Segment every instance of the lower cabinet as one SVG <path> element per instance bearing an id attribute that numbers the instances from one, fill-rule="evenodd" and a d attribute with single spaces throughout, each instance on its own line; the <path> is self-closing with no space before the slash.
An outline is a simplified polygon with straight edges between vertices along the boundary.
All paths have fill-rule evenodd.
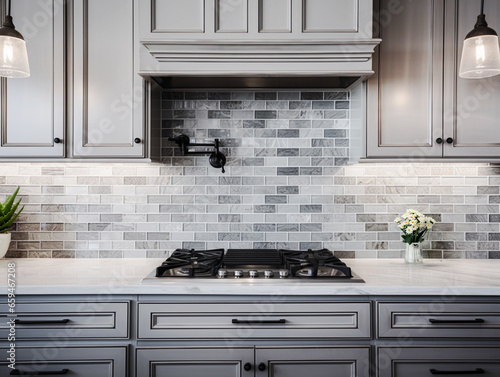
<path id="1" fill-rule="evenodd" d="M 369 346 L 364 347 L 255 347 L 165 348 L 137 348 L 136 377 L 166 376 L 185 377 L 199 376 L 210 377 L 230 376 L 241 377 L 261 376 L 286 377 L 302 377 L 306 376 L 325 377 L 335 376 L 350 377 L 370 377 L 369 366 L 370 355 Z"/>
<path id="2" fill-rule="evenodd" d="M 67 347 L 63 348 L 53 347 L 15 347 L 15 365 L 9 366 L 10 362 L 3 357 L 0 366 L 1 376 L 7 376 L 26 375 L 37 376 L 46 375 L 50 376 L 57 375 L 65 375 L 75 377 L 121 377 L 127 376 L 127 347 Z M 0 350 L 3 355 L 9 355 L 10 350 L 5 348 Z"/>
<path id="3" fill-rule="evenodd" d="M 377 353 L 378 377 L 432 377 L 438 375 L 455 375 L 459 376 L 480 375 L 495 377 L 500 375 L 500 347 L 464 347 L 442 346 L 440 347 L 379 347 Z"/>

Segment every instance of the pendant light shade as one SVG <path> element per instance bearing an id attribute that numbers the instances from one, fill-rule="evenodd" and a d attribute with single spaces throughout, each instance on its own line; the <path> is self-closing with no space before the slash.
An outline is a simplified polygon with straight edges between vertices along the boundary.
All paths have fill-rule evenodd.
<path id="1" fill-rule="evenodd" d="M 3 25 L 0 29 L 0 76 L 11 78 L 22 78 L 30 76 L 29 62 L 27 52 L 26 43 L 22 35 L 17 31 L 16 31 L 10 15 L 10 0 L 9 1 L 9 5 L 8 14 L 5 18 Z"/>
<path id="2" fill-rule="evenodd" d="M 472 31 L 468 33 L 464 41 L 459 74 L 460 77 L 468 79 L 479 79 L 494 76 L 500 74 L 500 52 L 498 36 L 494 29 L 489 28 L 484 16 L 484 0 L 481 0 L 481 14 L 478 16 L 476 25 Z"/>

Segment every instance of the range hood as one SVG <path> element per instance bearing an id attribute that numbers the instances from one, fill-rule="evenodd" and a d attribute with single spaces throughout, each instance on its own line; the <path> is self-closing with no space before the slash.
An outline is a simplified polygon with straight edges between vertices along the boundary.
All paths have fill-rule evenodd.
<path id="1" fill-rule="evenodd" d="M 278 0 L 274 1 L 240 0 L 186 0 L 175 2 L 160 0 L 141 0 L 140 14 L 139 74 L 153 79 L 166 88 L 174 89 L 179 88 L 195 89 L 200 88 L 348 88 L 372 74 L 372 58 L 375 48 L 382 40 L 372 38 L 373 0 Z"/>

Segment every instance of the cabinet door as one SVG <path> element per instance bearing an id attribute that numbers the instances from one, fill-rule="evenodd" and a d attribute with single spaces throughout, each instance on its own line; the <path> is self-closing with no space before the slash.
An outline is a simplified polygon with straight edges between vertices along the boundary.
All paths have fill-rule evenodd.
<path id="1" fill-rule="evenodd" d="M 136 351 L 137 355 L 136 368 L 136 377 L 143 377 L 164 376 L 173 377 L 191 377 L 195 376 L 212 377 L 254 377 L 254 355 L 253 348 L 249 347 L 245 348 L 213 348 L 138 348 Z"/>
<path id="2" fill-rule="evenodd" d="M 456 0 L 449 0 L 447 4 L 446 19 L 447 43 L 445 61 L 445 109 L 444 118 L 445 126 L 444 139 L 452 138 L 454 142 L 444 144 L 444 155 L 448 157 L 466 156 L 471 157 L 500 156 L 500 134 L 499 129 L 500 109 L 500 76 L 483 79 L 463 79 L 458 76 L 464 38 L 472 29 L 480 10 L 481 0 L 460 1 Z M 486 1 L 484 5 L 487 21 L 491 27 L 498 31 L 500 27 L 500 3 L 496 1 Z"/>
<path id="3" fill-rule="evenodd" d="M 71 68 L 72 78 L 72 97 L 73 155 L 80 158 L 91 157 L 140 157 L 144 156 L 143 81 L 136 73 L 134 57 L 135 29 L 133 0 L 74 0 L 72 4 L 72 35 L 73 51 Z M 139 143 L 133 142 L 136 138 L 140 139 Z"/>
<path id="4" fill-rule="evenodd" d="M 256 377 L 270 376 L 275 377 L 302 377 L 306 376 L 323 377 L 339 376 L 346 377 L 370 377 L 370 366 L 369 347 L 346 347 L 314 347 L 292 348 L 284 347 L 276 348 L 256 347 Z"/>
<path id="5" fill-rule="evenodd" d="M 126 354 L 127 350 L 126 347 L 66 347 L 62 348 L 50 347 L 30 347 L 28 348 L 16 346 L 15 351 L 15 369 L 13 370 L 8 366 L 10 362 L 4 359 L 0 361 L 0 375 L 4 376 L 13 375 L 26 375 L 37 376 L 46 375 L 50 376 L 63 375 L 74 377 L 110 377 L 127 376 Z M 8 354 L 8 349 L 4 348 L 0 349 L 3 354 Z M 54 339 L 53 343 L 57 344 L 58 340 Z"/>
<path id="6" fill-rule="evenodd" d="M 442 137 L 442 88 L 444 0 L 404 0 L 395 8 L 393 0 L 380 0 L 380 8 L 377 14 L 382 15 L 377 25 L 380 29 L 381 44 L 374 59 L 374 69 L 377 73 L 368 80 L 367 115 L 367 157 L 408 157 L 417 158 L 442 156 L 442 145 L 435 142 L 438 137 Z"/>
<path id="7" fill-rule="evenodd" d="M 63 157 L 65 152 L 64 143 L 64 84 L 64 9 L 63 2 L 55 0 L 36 2 L 29 0 L 17 0 L 12 3 L 12 13 L 17 30 L 21 32 L 26 40 L 30 65 L 31 76 L 23 79 L 11 79 L 1 78 L 0 83 L 0 123 L 1 127 L 0 142 L 0 157 Z M 53 142 L 55 138 L 59 138 L 63 142 L 57 143 Z"/>

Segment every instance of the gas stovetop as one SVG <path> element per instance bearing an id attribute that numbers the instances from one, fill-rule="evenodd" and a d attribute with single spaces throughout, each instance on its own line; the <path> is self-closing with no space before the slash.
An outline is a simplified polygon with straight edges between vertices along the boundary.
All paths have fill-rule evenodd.
<path id="1" fill-rule="evenodd" d="M 364 282 L 361 278 L 352 272 L 350 267 L 335 256 L 333 252 L 327 249 L 302 251 L 298 250 L 266 249 L 228 249 L 226 253 L 224 249 L 202 250 L 178 249 L 144 280 L 151 280 L 193 278 L 226 280 L 245 279 L 256 281 L 269 281 L 274 280 L 284 281 L 292 279 L 296 280 L 352 282 Z"/>

